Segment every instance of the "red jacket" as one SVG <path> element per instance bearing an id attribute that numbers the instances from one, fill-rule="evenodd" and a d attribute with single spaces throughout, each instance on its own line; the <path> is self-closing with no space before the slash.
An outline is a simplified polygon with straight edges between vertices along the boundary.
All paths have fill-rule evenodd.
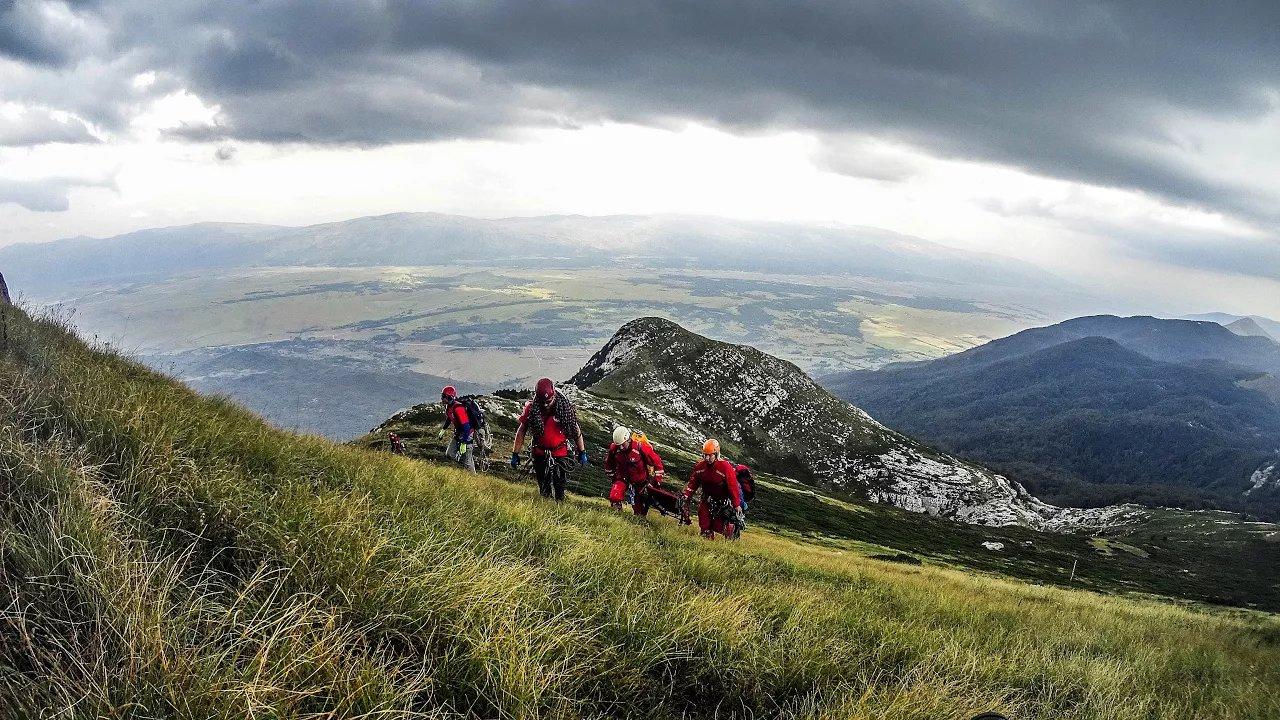
<path id="1" fill-rule="evenodd" d="M 733 464 L 726 460 L 721 459 L 713 463 L 708 463 L 704 460 L 697 463 L 692 473 L 691 478 L 684 492 L 685 497 L 691 497 L 698 488 L 702 489 L 704 499 L 710 498 L 731 500 L 733 507 L 741 507 L 741 491 L 736 475 L 736 470 Z"/>
<path id="2" fill-rule="evenodd" d="M 445 427 L 453 426 L 455 431 L 455 437 L 461 442 L 470 442 L 473 429 L 465 407 L 459 402 L 451 402 L 446 409 L 446 422 Z"/>
<path id="3" fill-rule="evenodd" d="M 534 402 L 528 402 L 525 407 L 523 412 L 518 421 L 522 426 L 531 427 L 529 423 L 532 413 L 537 412 L 542 414 L 544 431 L 542 437 L 532 437 L 532 451 L 534 455 L 541 456 L 549 453 L 554 457 L 564 457 L 569 454 L 568 439 L 555 416 L 554 411 L 545 411 L 541 406 Z"/>
<path id="4" fill-rule="evenodd" d="M 662 461 L 650 445 L 632 439 L 628 449 L 624 451 L 616 444 L 611 444 L 605 459 L 604 468 L 614 479 L 637 485 L 647 484 L 649 477 L 649 468 L 652 467 L 655 473 L 655 478 L 659 478 L 664 469 Z"/>

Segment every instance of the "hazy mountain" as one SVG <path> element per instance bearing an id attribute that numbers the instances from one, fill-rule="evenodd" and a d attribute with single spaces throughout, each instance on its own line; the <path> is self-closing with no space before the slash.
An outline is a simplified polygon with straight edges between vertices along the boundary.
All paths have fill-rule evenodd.
<path id="1" fill-rule="evenodd" d="M 327 343 L 299 340 L 201 349 L 165 355 L 139 357 L 141 361 L 174 376 L 199 392 L 228 396 L 278 426 L 343 441 L 361 435 L 390 414 L 416 402 L 438 397 L 441 387 L 452 383 L 465 393 L 482 389 L 476 385 L 418 372 L 387 359 L 377 363 L 368 362 L 366 350 L 354 343 Z"/>
<path id="2" fill-rule="evenodd" d="M 856 227 L 828 227 L 683 216 L 556 216 L 489 220 L 429 213 L 401 213 L 302 227 L 212 223 L 140 231 L 105 239 L 80 238 L 0 248 L 0 266 L 25 287 L 224 269 L 269 266 L 507 265 L 523 267 L 573 267 L 622 264 L 646 267 L 714 269 L 809 274 L 854 274 L 895 279 L 923 278 L 969 284 L 1067 287 L 1063 281 L 1028 264 L 1003 257 L 959 250 L 879 229 Z"/>
<path id="3" fill-rule="evenodd" d="M 1274 341 L 1276 339 L 1260 326 L 1254 318 L 1250 317 L 1244 317 L 1225 325 L 1226 328 L 1238 335 L 1253 337 L 1263 337 Z"/>
<path id="4" fill-rule="evenodd" d="M 1273 339 L 1280 340 L 1280 322 L 1269 318 L 1255 315 L 1244 316 L 1226 313 L 1205 313 L 1185 316 L 1188 320 L 1205 320 L 1218 323 L 1226 326 L 1246 318 L 1252 321 Z"/>
<path id="5" fill-rule="evenodd" d="M 1054 325 L 1030 329 L 930 363 L 935 369 L 957 366 L 971 367 L 995 362 L 1069 341 L 1090 337 L 1110 338 L 1125 347 L 1155 360 L 1188 364 L 1223 363 L 1258 372 L 1280 372 L 1280 345 L 1266 338 L 1239 336 L 1216 322 L 1160 319 L 1147 316 L 1123 317 L 1099 315 L 1071 319 Z"/>
<path id="6" fill-rule="evenodd" d="M 1280 345 L 1260 337 L 1241 337 L 1211 322 L 1105 317 L 1080 318 L 1049 327 L 1032 329 L 940 360 L 891 366 L 879 371 L 843 373 L 823 379 L 829 389 L 892 425 L 961 456 L 980 461 L 1025 482 L 1040 498 L 1061 503 L 1100 504 L 1122 501 L 1247 509 L 1272 517 L 1280 516 L 1280 494 L 1249 490 L 1280 454 L 1280 410 L 1267 391 L 1280 364 Z"/>

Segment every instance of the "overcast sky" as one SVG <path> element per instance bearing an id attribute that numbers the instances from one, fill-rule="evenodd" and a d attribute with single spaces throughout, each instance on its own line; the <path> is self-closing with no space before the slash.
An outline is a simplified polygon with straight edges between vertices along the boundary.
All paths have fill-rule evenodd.
<path id="1" fill-rule="evenodd" d="M 838 2 L 413 2 L 406 0 L 207 2 L 192 0 L 0 0 L 0 244 L 208 220 L 304 224 L 382 212 L 428 210 L 483 216 L 673 212 L 879 226 L 949 244 L 1027 258 L 1093 287 L 1117 289 L 1137 307 L 1175 311 L 1218 309 L 1280 314 L 1280 2 L 1102 2 L 1029 0 Z"/>

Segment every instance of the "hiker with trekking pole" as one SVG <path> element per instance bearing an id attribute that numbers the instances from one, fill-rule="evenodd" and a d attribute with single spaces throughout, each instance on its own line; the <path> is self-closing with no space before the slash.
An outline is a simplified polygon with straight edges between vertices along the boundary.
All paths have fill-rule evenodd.
<path id="1" fill-rule="evenodd" d="M 536 384 L 534 400 L 527 403 L 519 419 L 511 457 L 511 467 L 519 470 L 526 433 L 530 435 L 532 464 L 541 496 L 563 502 L 568 472 L 575 460 L 571 455 L 571 445 L 576 451 L 577 463 L 587 465 L 589 460 L 576 410 L 572 402 L 555 388 L 553 381 L 543 377 Z"/>
<path id="2" fill-rule="evenodd" d="M 611 487 L 608 498 L 615 509 L 622 510 L 624 499 L 631 503 L 634 515 L 646 516 L 651 505 L 666 515 L 675 511 L 676 495 L 663 487 L 664 469 L 662 461 L 647 439 L 620 425 L 613 431 L 613 441 L 606 454 L 604 469 L 614 481 Z"/>
<path id="3" fill-rule="evenodd" d="M 703 446 L 703 458 L 695 467 L 682 496 L 681 511 L 687 522 L 689 503 L 694 493 L 701 488 L 702 493 L 697 509 L 699 527 L 702 537 L 713 540 L 717 532 L 728 539 L 737 539 L 745 522 L 742 506 L 742 496 L 734 464 L 722 458 L 720 444 L 716 439 L 708 439 Z"/>

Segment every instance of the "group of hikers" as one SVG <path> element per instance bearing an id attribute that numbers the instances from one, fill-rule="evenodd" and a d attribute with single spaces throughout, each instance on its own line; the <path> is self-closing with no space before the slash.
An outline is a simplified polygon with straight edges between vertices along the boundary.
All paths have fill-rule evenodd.
<path id="1" fill-rule="evenodd" d="M 702 448 L 702 459 L 695 466 L 682 493 L 674 492 L 665 485 L 664 463 L 644 434 L 619 425 L 614 429 L 603 467 L 612 482 L 607 499 L 620 511 L 628 503 L 636 515 L 645 516 L 652 507 L 662 514 L 677 516 L 682 524 L 691 524 L 691 500 L 700 491 L 696 512 L 701 535 L 711 540 L 717 534 L 735 540 L 746 525 L 745 514 L 754 495 L 754 480 L 750 468 L 723 458 L 719 441 L 707 438 Z M 522 464 L 522 452 L 527 438 L 531 440 L 529 459 L 541 496 L 563 502 L 568 474 L 574 464 L 589 465 L 589 457 L 574 403 L 556 388 L 552 380 L 544 377 L 537 382 L 533 399 L 526 404 L 519 418 L 510 460 L 511 468 L 518 470 Z M 475 473 L 477 454 L 486 452 L 491 442 L 481 409 L 472 396 L 460 396 L 453 386 L 446 386 L 440 395 L 446 411 L 441 431 L 454 430 L 445 455 Z M 392 432 L 388 436 L 393 452 L 404 453 L 402 440 Z"/>

